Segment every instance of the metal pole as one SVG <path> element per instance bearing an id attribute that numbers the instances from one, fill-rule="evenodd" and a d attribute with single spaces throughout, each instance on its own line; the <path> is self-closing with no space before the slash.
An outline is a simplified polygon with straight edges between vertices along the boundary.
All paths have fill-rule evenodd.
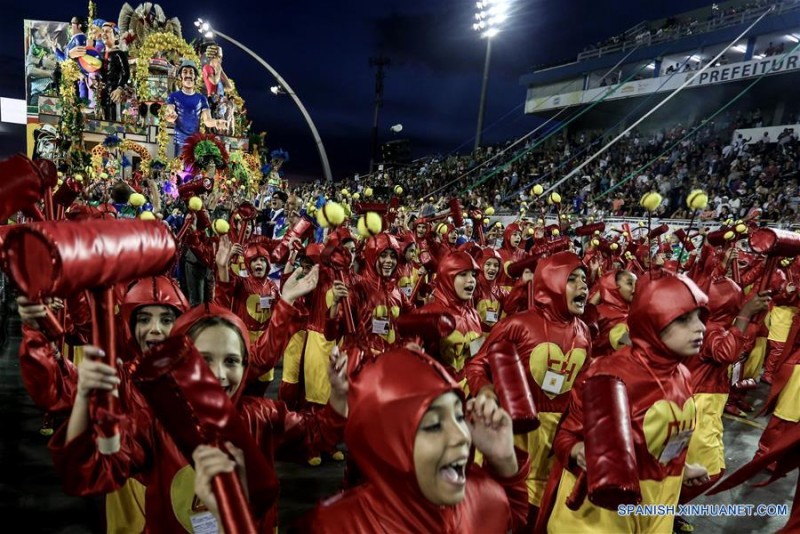
<path id="1" fill-rule="evenodd" d="M 488 83 L 491 52 L 491 37 L 487 37 L 487 44 L 485 57 L 485 61 L 480 99 L 477 128 L 475 139 L 475 149 L 479 148 L 481 144 L 481 138 L 483 126 L 485 110 L 485 106 Z"/>
<path id="2" fill-rule="evenodd" d="M 272 74 L 293 100 L 301 112 L 309 127 L 315 140 L 321 161 L 326 181 L 331 182 L 332 178 L 331 171 L 325 148 L 313 121 L 305 107 L 286 81 L 280 75 L 277 71 L 253 51 L 238 41 L 229 36 L 215 29 L 211 29 L 213 33 L 225 39 L 238 47 L 247 53 L 257 61 Z"/>

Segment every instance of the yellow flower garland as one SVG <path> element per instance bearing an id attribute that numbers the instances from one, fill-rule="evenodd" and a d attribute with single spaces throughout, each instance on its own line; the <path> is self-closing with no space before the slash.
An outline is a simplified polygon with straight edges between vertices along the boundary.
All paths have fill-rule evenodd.
<path id="1" fill-rule="evenodd" d="M 146 147 L 128 139 L 124 139 L 119 146 L 122 152 L 134 152 L 143 160 L 141 165 L 143 169 L 148 169 L 152 157 Z M 97 175 L 103 170 L 103 160 L 110 157 L 109 149 L 102 144 L 97 144 L 91 151 L 91 157 L 92 167 Z"/>
<path id="2" fill-rule="evenodd" d="M 149 75 L 149 63 L 150 59 L 169 52 L 173 52 L 184 58 L 194 61 L 199 69 L 200 61 L 194 50 L 185 40 L 170 32 L 159 32 L 148 35 L 135 51 L 137 60 L 134 72 L 135 83 L 137 88 L 137 94 L 140 101 L 147 101 L 150 96 L 147 86 L 147 79 Z M 200 75 L 196 81 L 198 87 L 200 83 Z"/>

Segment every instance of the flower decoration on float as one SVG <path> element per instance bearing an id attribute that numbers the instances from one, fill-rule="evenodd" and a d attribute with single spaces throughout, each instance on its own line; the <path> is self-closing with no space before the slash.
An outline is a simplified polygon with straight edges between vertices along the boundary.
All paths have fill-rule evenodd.
<path id="1" fill-rule="evenodd" d="M 140 101 L 148 101 L 155 96 L 150 94 L 147 81 L 149 75 L 150 59 L 162 57 L 168 53 L 172 53 L 180 57 L 193 61 L 197 65 L 201 64 L 200 60 L 194 49 L 182 38 L 172 32 L 157 32 L 148 35 L 135 51 L 136 59 L 136 67 L 133 73 L 134 82 Z M 202 77 L 198 76 L 195 83 L 198 89 L 202 86 Z"/>
<path id="2" fill-rule="evenodd" d="M 214 135 L 199 132 L 189 137 L 186 141 L 181 152 L 181 158 L 187 168 L 197 170 L 207 170 L 212 164 L 218 169 L 225 169 L 229 161 L 229 155 L 224 145 L 220 139 Z"/>

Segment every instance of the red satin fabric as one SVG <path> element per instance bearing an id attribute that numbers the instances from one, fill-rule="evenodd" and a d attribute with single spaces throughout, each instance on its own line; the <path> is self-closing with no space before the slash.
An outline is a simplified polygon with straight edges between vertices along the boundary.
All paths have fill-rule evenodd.
<path id="1" fill-rule="evenodd" d="M 19 353 L 20 371 L 27 391 L 37 406 L 46 411 L 68 411 L 73 404 L 77 386 L 77 370 L 75 364 L 64 354 L 57 356 L 51 342 L 40 332 L 23 326 L 23 337 Z M 117 355 L 126 362 L 120 372 L 126 377 L 129 366 L 134 368 L 141 354 L 138 345 L 132 335 L 132 318 L 136 309 L 149 305 L 172 306 L 178 316 L 189 308 L 188 303 L 173 280 L 160 276 L 144 278 L 132 285 L 120 302 L 120 312 L 117 318 L 119 338 Z M 84 293 L 66 300 L 67 318 L 67 340 L 73 344 L 80 345 L 88 343 L 90 338 L 91 321 Z"/>
<path id="2" fill-rule="evenodd" d="M 39 169 L 30 159 L 20 153 L 0 162 L 0 175 L 4 176 L 0 184 L 0 221 L 5 221 L 19 210 L 34 206 L 41 200 L 46 186 Z"/>
<path id="3" fill-rule="evenodd" d="M 504 304 L 508 296 L 508 292 L 502 289 L 498 283 L 498 280 L 503 269 L 503 261 L 498 251 L 492 248 L 487 247 L 482 250 L 480 257 L 477 260 L 479 269 L 477 286 L 473 298 L 480 316 L 482 306 L 486 309 L 496 310 L 498 321 L 504 310 Z M 489 259 L 493 259 L 497 260 L 500 268 L 494 280 L 490 281 L 486 279 L 483 268 Z M 484 332 L 488 332 L 495 326 L 496 322 L 491 323 L 486 321 L 485 317 L 481 317 L 481 325 Z M 487 301 L 482 305 L 480 302 Z"/>
<path id="4" fill-rule="evenodd" d="M 172 263 L 176 250 L 176 243 L 168 227 L 158 221 L 127 220 L 106 221 L 89 220 L 78 223 L 60 221 L 16 226 L 7 234 L 4 244 L 9 264 L 10 273 L 24 293 L 37 301 L 46 296 L 66 296 L 73 295 L 84 289 L 110 286 L 117 283 L 160 274 Z"/>
<path id="5" fill-rule="evenodd" d="M 682 410 L 692 395 L 689 372 L 678 357 L 667 348 L 660 339 L 660 332 L 676 318 L 699 307 L 704 308 L 707 301 L 705 296 L 689 278 L 667 275 L 638 286 L 631 308 L 629 322 L 632 347 L 626 347 L 605 358 L 595 360 L 585 375 L 585 380 L 604 375 L 618 377 L 624 382 L 630 404 L 631 426 L 640 480 L 662 480 L 668 476 L 682 474 L 686 453 L 685 449 L 664 466 L 650 453 L 644 431 L 645 413 L 659 401 L 670 401 Z M 587 431 L 581 383 L 574 388 L 570 399 L 568 415 L 562 422 L 554 442 L 554 451 L 562 465 L 573 465 L 569 455 L 573 446 L 584 439 Z M 676 432 L 669 426 L 657 434 L 669 436 Z M 659 424 L 668 425 L 668 420 L 658 420 Z"/>
<path id="6" fill-rule="evenodd" d="M 589 361 L 591 354 L 591 342 L 588 328 L 581 319 L 569 313 L 565 291 L 568 278 L 573 271 L 582 265 L 577 255 L 569 252 L 561 252 L 541 261 L 534 276 L 534 284 L 536 288 L 536 308 L 507 317 L 493 329 L 477 356 L 466 364 L 465 373 L 470 391 L 477 393 L 482 387 L 490 385 L 488 364 L 486 349 L 497 340 L 506 340 L 514 344 L 525 368 L 532 368 L 531 360 L 535 348 L 544 343 L 554 343 L 564 355 L 573 349 L 585 350 L 586 356 L 585 361 L 569 361 L 564 369 L 558 360 L 550 361 L 546 351 L 535 356 L 545 360 L 534 363 L 564 374 L 576 381 Z M 545 394 L 529 372 L 528 381 L 538 412 L 563 412 L 569 399 L 568 391 L 552 397 Z"/>
<path id="7" fill-rule="evenodd" d="M 499 340 L 487 349 L 489 363 L 499 404 L 508 412 L 511 417 L 515 434 L 525 434 L 538 428 L 540 423 L 531 392 L 527 382 L 527 374 L 515 349 L 511 343 Z"/>
<path id="8" fill-rule="evenodd" d="M 175 477 L 188 463 L 162 427 L 156 423 L 147 405 L 129 409 L 130 418 L 122 428 L 122 450 L 115 455 L 105 456 L 98 455 L 91 431 L 87 431 L 68 444 L 64 443 L 66 427 L 62 427 L 52 438 L 49 447 L 66 493 L 74 495 L 98 495 L 119 489 L 132 475 L 146 485 L 146 533 L 173 533 L 185 530 L 176 517 L 170 497 L 174 489 Z M 303 456 L 333 446 L 342 440 L 345 420 L 328 406 L 312 414 L 290 412 L 282 402 L 269 399 L 239 396 L 244 389 L 241 385 L 232 399 L 251 434 L 255 438 L 271 469 L 276 455 L 286 451 Z M 236 326 L 248 347 L 247 331 L 239 319 L 229 312 L 213 305 L 203 305 L 190 310 L 177 321 L 171 333 L 175 336 L 184 335 L 197 321 L 212 315 L 220 315 Z M 259 504 L 253 499 L 262 481 L 248 480 L 251 501 L 263 531 L 271 533 L 277 522 L 277 509 L 274 501 L 265 503 L 271 509 L 264 511 L 258 511 Z M 279 324 L 285 329 L 284 312 L 291 314 L 291 307 L 287 308 L 278 306 L 271 324 Z M 134 393 L 140 395 L 135 388 L 128 391 L 124 375 L 119 398 L 124 402 Z M 259 371 L 247 367 L 244 378 Z M 258 354 L 250 354 L 246 361 L 257 359 Z M 281 354 L 288 341 L 286 337 L 283 347 L 276 347 Z"/>
<path id="9" fill-rule="evenodd" d="M 624 382 L 617 377 L 599 375 L 586 380 L 583 386 L 582 396 L 584 413 L 585 451 L 587 468 L 586 473 L 588 499 L 595 505 L 615 511 L 620 504 L 637 504 L 641 499 L 636 454 L 632 432 L 628 397 Z"/>
<path id="10" fill-rule="evenodd" d="M 600 303 L 596 306 L 597 314 L 598 335 L 593 340 L 592 353 L 595 358 L 609 355 L 614 352 L 609 337 L 611 330 L 619 324 L 627 322 L 630 304 L 623 299 L 616 282 L 616 272 L 610 272 L 600 277 L 599 288 L 601 299 Z"/>
<path id="11" fill-rule="evenodd" d="M 383 277 L 377 270 L 376 263 L 384 250 L 394 250 L 399 255 L 399 245 L 394 237 L 386 233 L 381 233 L 366 240 L 363 252 L 364 264 L 362 273 L 352 278 L 354 282 L 350 288 L 350 303 L 355 322 L 356 332 L 355 336 L 348 336 L 345 342 L 346 347 L 359 346 L 370 352 L 377 354 L 389 349 L 394 341 L 391 334 L 381 335 L 373 332 L 373 318 L 388 320 L 390 332 L 396 329 L 394 312 L 399 315 L 413 311 L 411 304 L 395 283 L 398 275 L 397 268 L 389 278 Z M 340 306 L 338 319 L 328 320 L 326 327 L 326 337 L 330 340 L 342 337 L 345 333 L 341 330 L 345 309 Z"/>
<path id="12" fill-rule="evenodd" d="M 443 340 L 438 354 L 434 355 L 451 373 L 458 380 L 463 379 L 462 360 L 471 356 L 469 345 L 472 339 L 480 336 L 482 329 L 480 318 L 471 300 L 465 301 L 459 298 L 456 293 L 454 283 L 455 277 L 460 273 L 466 271 L 474 271 L 476 275 L 479 269 L 474 259 L 467 252 L 453 252 L 443 257 L 439 264 L 436 275 L 434 293 L 434 301 L 423 306 L 418 312 L 439 313 L 451 313 L 455 320 L 455 330 L 460 339 L 453 342 Z"/>
<path id="13" fill-rule="evenodd" d="M 225 283 L 217 278 L 214 297 L 214 303 L 230 310 L 243 320 L 249 331 L 260 331 L 266 329 L 272 315 L 271 309 L 265 312 L 252 314 L 257 303 L 260 307 L 260 297 L 271 297 L 271 306 L 276 306 L 280 298 L 280 293 L 277 286 L 269 277 L 257 278 L 251 275 L 245 278 L 231 274 L 231 280 Z M 249 267 L 249 262 L 246 257 L 246 262 Z M 249 301 L 251 308 L 247 305 Z"/>
<path id="14" fill-rule="evenodd" d="M 511 235 L 515 232 L 521 232 L 520 226 L 516 223 L 511 223 L 504 230 L 502 246 L 498 251 L 502 259 L 500 272 L 498 276 L 498 284 L 502 286 L 508 286 L 513 285 L 513 279 L 506 273 L 506 265 L 522 259 L 525 254 L 525 250 L 518 247 L 512 247 L 510 241 Z"/>
<path id="15" fill-rule="evenodd" d="M 707 493 L 713 495 L 733 488 L 757 476 L 772 463 L 777 462 L 771 477 L 760 485 L 773 481 L 800 467 L 800 425 L 793 423 L 769 448 L 768 452 L 758 455 L 752 460 L 731 474 Z M 791 534 L 800 531 L 800 479 L 799 477 L 790 516 L 783 528 L 777 533 L 781 534 Z"/>
<path id="16" fill-rule="evenodd" d="M 452 391 L 463 398 L 460 388 L 436 362 L 424 354 L 404 349 L 395 349 L 368 363 L 350 380 L 350 410 L 345 439 L 352 456 L 366 479 L 365 483 L 324 503 L 316 509 L 308 524 L 310 531 L 322 533 L 347 532 L 407 532 L 420 533 L 505 532 L 524 524 L 527 512 L 527 493 L 524 482 L 527 466 L 526 457 L 521 456 L 519 473 L 509 479 L 498 479 L 475 465 L 468 469 L 466 494 L 463 501 L 453 506 L 438 506 L 429 502 L 422 494 L 417 483 L 413 460 L 413 447 L 417 428 L 430 403 L 442 394 Z"/>
<path id="17" fill-rule="evenodd" d="M 180 289 L 176 281 L 169 277 L 164 275 L 142 278 L 130 286 L 119 305 L 119 315 L 120 337 L 129 354 L 123 355 L 126 359 L 140 356 L 140 349 L 133 335 L 134 329 L 133 321 L 136 310 L 146 306 L 168 306 L 173 308 L 176 313 L 176 318 L 190 308 L 189 302 Z"/>
<path id="18" fill-rule="evenodd" d="M 191 462 L 192 454 L 196 447 L 203 444 L 220 446 L 229 440 L 244 452 L 248 480 L 256 491 L 251 497 L 257 508 L 260 502 L 266 508 L 277 498 L 278 482 L 273 468 L 266 461 L 257 444 L 238 415 L 231 400 L 220 386 L 219 382 L 190 340 L 184 336 L 171 336 L 168 340 L 156 346 L 144 356 L 133 376 L 134 380 L 160 423 L 164 427 L 187 461 Z M 238 487 L 238 479 L 233 478 L 213 485 L 220 509 L 220 516 L 227 532 L 255 532 L 255 523 L 243 494 Z"/>
<path id="19" fill-rule="evenodd" d="M 713 393 L 728 394 L 730 389 L 729 366 L 737 361 L 752 348 L 754 340 L 733 326 L 734 322 L 744 303 L 744 297 L 741 288 L 730 278 L 716 278 L 711 284 L 708 291 L 709 305 L 709 315 L 704 342 L 700 354 L 687 359 L 684 363 L 691 372 L 691 382 L 694 393 Z"/>

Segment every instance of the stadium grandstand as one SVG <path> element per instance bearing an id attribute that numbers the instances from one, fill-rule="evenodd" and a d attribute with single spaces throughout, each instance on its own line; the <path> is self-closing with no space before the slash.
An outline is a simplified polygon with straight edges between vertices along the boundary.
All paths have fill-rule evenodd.
<path id="1" fill-rule="evenodd" d="M 700 187 L 708 191 L 711 202 L 700 218 L 710 223 L 743 216 L 759 208 L 764 222 L 785 226 L 798 224 L 798 134 L 800 130 L 800 106 L 792 96 L 800 77 L 800 0 L 725 2 L 659 20 L 641 22 L 624 33 L 588 47 L 572 61 L 538 68 L 521 76 L 520 83 L 526 87 L 525 113 L 544 123 L 525 136 L 498 146 L 484 146 L 470 153 L 432 156 L 405 165 L 388 165 L 377 176 L 346 180 L 350 190 L 369 183 L 401 185 L 413 204 L 423 197 L 445 199 L 451 195 L 462 195 L 466 203 L 512 215 L 530 203 L 534 183 L 547 189 L 556 188 L 578 217 L 637 217 L 645 214 L 638 201 L 643 193 L 656 189 L 666 198 L 656 215 L 662 218 L 688 219 L 685 198 L 689 191 Z"/>

